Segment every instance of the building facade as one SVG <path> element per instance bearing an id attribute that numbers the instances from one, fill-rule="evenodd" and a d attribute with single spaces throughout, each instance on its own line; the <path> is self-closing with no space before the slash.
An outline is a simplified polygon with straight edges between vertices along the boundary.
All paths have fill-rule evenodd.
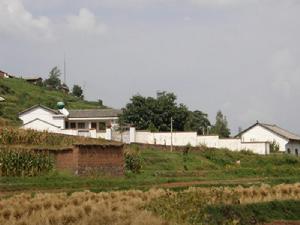
<path id="1" fill-rule="evenodd" d="M 96 138 L 101 137 L 106 138 L 106 128 L 116 128 L 118 125 L 118 120 L 119 116 L 122 112 L 121 110 L 113 109 L 100 109 L 78 110 L 68 110 L 64 108 L 60 110 L 54 110 L 42 105 L 36 105 L 19 113 L 19 117 L 23 122 L 22 128 L 27 129 L 32 129 L 40 131 L 46 131 L 59 133 L 71 135 L 78 135 Z"/>
<path id="2" fill-rule="evenodd" d="M 243 142 L 259 142 L 264 141 L 277 145 L 279 148 L 279 152 L 281 152 L 291 154 L 298 156 L 300 155 L 300 136 L 299 136 L 288 131 L 276 125 L 261 123 L 257 122 L 257 123 L 251 126 L 237 135 Z"/>

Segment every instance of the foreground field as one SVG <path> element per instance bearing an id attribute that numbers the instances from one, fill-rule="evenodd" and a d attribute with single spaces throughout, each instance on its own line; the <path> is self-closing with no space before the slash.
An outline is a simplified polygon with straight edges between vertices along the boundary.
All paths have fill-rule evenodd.
<path id="1" fill-rule="evenodd" d="M 124 177 L 111 177 L 100 174 L 94 174 L 88 177 L 78 177 L 66 172 L 50 171 L 37 176 L 30 177 L 26 176 L 16 177 L 10 176 L 0 177 L 0 224 L 7 225 L 90 225 L 115 225 L 159 225 L 228 224 L 260 224 L 277 220 L 300 220 L 300 183 L 300 159 L 296 157 L 287 155 L 277 155 L 261 156 L 246 152 L 232 152 L 227 150 L 207 149 L 200 151 L 171 152 L 154 149 L 140 150 L 138 146 L 127 146 L 127 152 L 131 152 L 135 158 L 131 158 L 132 167 L 127 167 Z M 68 146 L 81 140 L 77 138 L 65 137 L 43 133 L 17 132 L 13 129 L 3 130 L 0 140 L 5 143 L 4 150 L 38 146 L 39 143 L 44 143 L 46 149 L 51 145 L 56 148 Z M 86 138 L 82 141 L 91 141 Z"/>
<path id="2" fill-rule="evenodd" d="M 289 185 L 267 186 L 244 188 L 240 187 L 234 188 L 193 188 L 183 191 L 177 192 L 161 189 L 152 189 L 146 192 L 133 190 L 106 193 L 79 192 L 69 195 L 65 193 L 51 194 L 37 194 L 34 196 L 27 194 L 19 195 L 0 201 L 0 224 L 7 225 L 17 224 L 24 225 L 64 225 L 68 224 L 81 225 L 96 225 L 100 224 L 113 225 L 140 224 L 145 225 L 190 224 L 257 224 L 274 219 L 282 219 L 284 213 L 283 209 L 289 208 L 289 213 L 284 219 L 300 219 L 299 208 L 300 210 L 300 202 L 295 200 L 300 200 L 300 184 Z M 247 215 L 255 213 L 255 210 L 261 210 L 260 216 L 253 221 Z M 238 209 L 241 214 L 230 214 L 223 213 L 222 207 L 226 209 L 228 213 Z"/>

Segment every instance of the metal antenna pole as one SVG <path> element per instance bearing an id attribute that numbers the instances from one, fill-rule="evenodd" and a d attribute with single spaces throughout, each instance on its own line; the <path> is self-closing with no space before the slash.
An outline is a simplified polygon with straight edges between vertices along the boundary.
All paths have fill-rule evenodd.
<path id="1" fill-rule="evenodd" d="M 64 84 L 66 84 L 66 56 L 64 52 Z"/>
<path id="2" fill-rule="evenodd" d="M 173 150 L 173 119 L 171 116 L 171 153 Z"/>

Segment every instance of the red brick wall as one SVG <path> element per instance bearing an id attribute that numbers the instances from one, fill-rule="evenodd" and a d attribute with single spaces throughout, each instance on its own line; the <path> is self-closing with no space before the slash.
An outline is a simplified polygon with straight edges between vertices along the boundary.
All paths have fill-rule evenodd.
<path id="1" fill-rule="evenodd" d="M 71 149 L 66 149 L 50 152 L 54 155 L 55 161 L 55 168 L 62 171 L 69 171 L 75 174 L 81 175 L 96 174 L 107 174 L 112 175 L 119 176 L 124 174 L 124 168 L 125 164 L 123 150 L 123 145 L 76 145 Z"/>
<path id="2" fill-rule="evenodd" d="M 99 173 L 115 175 L 124 175 L 124 163 L 123 146 L 107 145 L 75 145 L 78 152 L 78 174 L 82 175 L 92 173 Z"/>
<path id="3" fill-rule="evenodd" d="M 63 149 L 65 150 L 53 151 L 52 154 L 54 155 L 55 161 L 55 168 L 58 170 L 63 171 L 67 171 L 74 172 L 75 167 L 75 163 L 73 149 Z"/>

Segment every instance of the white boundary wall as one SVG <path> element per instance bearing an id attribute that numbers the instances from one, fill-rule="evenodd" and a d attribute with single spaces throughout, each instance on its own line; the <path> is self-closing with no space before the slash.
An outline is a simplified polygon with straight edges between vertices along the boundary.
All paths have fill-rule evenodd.
<path id="1" fill-rule="evenodd" d="M 164 145 L 171 146 L 171 136 L 172 140 L 174 146 L 183 146 L 190 145 L 195 147 L 203 145 L 212 148 L 226 148 L 230 150 L 235 151 L 248 150 L 258 154 L 261 154 L 265 155 L 270 153 L 270 147 L 269 143 L 265 142 L 244 142 L 240 139 L 221 139 L 217 136 L 198 136 L 196 132 L 173 132 L 173 135 L 169 132 L 159 132 L 161 133 L 156 132 L 140 131 L 136 131 L 135 128 L 130 128 L 130 143 L 137 143 L 157 145 Z"/>

